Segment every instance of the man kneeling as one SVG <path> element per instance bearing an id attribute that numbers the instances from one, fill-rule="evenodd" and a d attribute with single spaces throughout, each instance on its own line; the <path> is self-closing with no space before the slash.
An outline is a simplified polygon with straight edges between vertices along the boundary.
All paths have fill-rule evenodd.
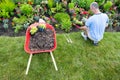
<path id="1" fill-rule="evenodd" d="M 85 31 L 80 34 L 85 38 L 83 39 L 87 40 L 87 38 L 88 38 L 93 41 L 93 43 L 95 46 L 99 44 L 98 43 L 102 38 L 103 40 L 103 36 L 105 31 L 106 26 L 108 25 L 109 19 L 107 15 L 107 14 L 100 12 L 98 4 L 95 2 L 93 2 L 92 4 L 91 2 L 90 9 L 94 14 L 93 16 L 89 17 L 85 23 L 85 26 L 80 27 L 79 29 L 83 30 Z"/>

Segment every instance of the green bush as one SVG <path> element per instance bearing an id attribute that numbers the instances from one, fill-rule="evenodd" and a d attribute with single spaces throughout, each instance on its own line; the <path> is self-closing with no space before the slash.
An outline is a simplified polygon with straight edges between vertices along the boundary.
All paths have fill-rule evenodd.
<path id="1" fill-rule="evenodd" d="M 23 29 L 23 26 L 18 24 L 13 28 L 15 28 L 14 31 L 15 33 L 19 33 L 19 31 Z"/>
<path id="2" fill-rule="evenodd" d="M 28 0 L 11 0 L 15 3 L 19 3 L 17 2 L 23 3 L 27 3 Z"/>
<path id="3" fill-rule="evenodd" d="M 21 16 L 20 18 L 14 17 L 12 21 L 16 24 L 22 25 L 22 24 L 26 23 L 27 19 L 26 16 Z"/>
<path id="4" fill-rule="evenodd" d="M 34 4 L 40 5 L 39 4 L 43 1 L 41 0 L 34 0 Z"/>
<path id="5" fill-rule="evenodd" d="M 57 11 L 58 13 L 58 11 L 62 11 L 63 7 L 62 9 L 62 4 L 57 2 L 56 5 L 56 7 L 55 7 Z"/>
<path id="6" fill-rule="evenodd" d="M 0 9 L 2 10 L 3 9 L 7 12 L 12 12 L 15 8 L 16 7 L 14 2 L 11 0 L 1 0 L 0 3 Z"/>
<path id="7" fill-rule="evenodd" d="M 21 13 L 22 13 L 27 16 L 28 16 L 32 15 L 33 11 L 33 7 L 31 5 L 27 4 L 22 4 L 20 7 L 20 9 Z"/>
<path id="8" fill-rule="evenodd" d="M 75 5 L 74 3 L 69 3 L 68 5 L 69 9 L 73 9 Z"/>
<path id="9" fill-rule="evenodd" d="M 117 7 L 117 9 L 120 13 L 120 0 L 115 0 L 114 2 L 116 3 L 114 3 Z"/>
<path id="10" fill-rule="evenodd" d="M 90 4 L 96 0 L 73 0 L 70 2 L 76 3 L 74 4 L 79 4 L 77 5 L 81 8 L 83 8 L 87 10 L 90 8 Z"/>
<path id="11" fill-rule="evenodd" d="M 70 25 L 72 24 L 70 20 L 70 16 L 66 13 L 56 13 L 54 17 L 59 23 L 60 23 L 61 27 L 59 27 L 67 32 L 69 32 L 72 26 Z"/>
<path id="12" fill-rule="evenodd" d="M 94 0 L 100 5 L 98 6 L 102 6 L 105 2 L 105 0 Z"/>
<path id="13" fill-rule="evenodd" d="M 109 7 L 112 7 L 113 3 L 110 1 L 106 1 L 108 2 L 104 4 L 104 10 L 107 11 L 111 8 Z"/>
<path id="14" fill-rule="evenodd" d="M 10 17 L 8 12 L 7 12 L 3 9 L 1 10 L 0 11 L 0 17 L 7 18 L 9 18 Z"/>
<path id="15" fill-rule="evenodd" d="M 48 7 L 51 8 L 52 8 L 54 4 L 54 0 L 48 0 Z"/>
<path id="16" fill-rule="evenodd" d="M 15 8 L 16 7 L 14 2 L 11 0 L 1 0 L 0 3 L 0 17 L 9 18 L 11 16 L 8 14 L 12 14 L 11 13 Z"/>

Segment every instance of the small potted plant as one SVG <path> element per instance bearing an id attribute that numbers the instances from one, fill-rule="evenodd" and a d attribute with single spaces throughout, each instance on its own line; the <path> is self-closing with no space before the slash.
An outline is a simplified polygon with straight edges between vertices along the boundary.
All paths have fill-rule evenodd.
<path id="1" fill-rule="evenodd" d="M 32 35 L 34 35 L 38 30 L 38 28 L 34 26 L 32 28 L 31 26 L 30 33 Z"/>
<path id="2" fill-rule="evenodd" d="M 42 32 L 46 29 L 46 25 L 44 24 L 40 24 L 36 27 L 38 27 L 38 31 Z"/>

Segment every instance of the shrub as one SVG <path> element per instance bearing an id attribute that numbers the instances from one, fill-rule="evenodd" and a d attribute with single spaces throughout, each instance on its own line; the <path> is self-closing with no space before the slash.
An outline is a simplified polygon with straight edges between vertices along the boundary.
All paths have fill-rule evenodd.
<path id="1" fill-rule="evenodd" d="M 105 0 L 94 0 L 100 5 L 98 6 L 102 6 L 105 2 Z"/>
<path id="2" fill-rule="evenodd" d="M 43 1 L 41 0 L 34 0 L 34 4 L 38 4 L 37 5 L 41 3 Z"/>
<path id="3" fill-rule="evenodd" d="M 108 2 L 104 4 L 104 10 L 107 11 L 111 8 L 109 7 L 112 7 L 113 3 L 110 1 L 106 1 Z"/>
<path id="4" fill-rule="evenodd" d="M 114 2 L 116 3 L 114 3 L 116 7 L 117 5 L 117 9 L 119 13 L 120 11 L 120 0 L 115 0 Z"/>
<path id="5" fill-rule="evenodd" d="M 76 4 L 79 4 L 77 5 L 81 8 L 83 8 L 87 10 L 89 9 L 91 3 L 95 1 L 96 0 L 74 0 L 70 1 Z"/>
<path id="6" fill-rule="evenodd" d="M 62 9 L 62 4 L 57 2 L 56 4 L 56 8 L 57 12 L 60 11 L 62 11 L 63 7 Z"/>
<path id="7" fill-rule="evenodd" d="M 0 17 L 9 18 L 11 16 L 8 14 L 12 14 L 11 13 L 15 8 L 16 7 L 13 1 L 12 3 L 12 0 L 1 0 L 0 3 Z"/>
<path id="8" fill-rule="evenodd" d="M 68 5 L 69 9 L 73 9 L 75 5 L 74 3 L 69 3 Z"/>
<path id="9" fill-rule="evenodd" d="M 24 15 L 29 16 L 31 15 L 33 11 L 33 7 L 31 5 L 27 4 L 22 4 L 20 7 L 21 14 L 22 12 Z"/>
<path id="10" fill-rule="evenodd" d="M 9 18 L 10 17 L 8 12 L 7 12 L 3 9 L 1 10 L 0 11 L 0 17 L 7 18 Z"/>
<path id="11" fill-rule="evenodd" d="M 15 3 L 20 3 L 18 2 L 23 3 L 27 3 L 28 0 L 11 0 Z"/>
<path id="12" fill-rule="evenodd" d="M 26 16 L 22 16 L 19 18 L 14 17 L 12 21 L 16 24 L 20 24 L 21 25 L 25 23 L 26 23 L 27 19 Z"/>
<path id="13" fill-rule="evenodd" d="M 52 8 L 54 4 L 54 0 L 48 0 L 48 7 L 51 8 Z"/>
<path id="14" fill-rule="evenodd" d="M 1 0 L 0 3 L 0 7 L 1 11 L 2 9 L 6 11 L 7 12 L 12 12 L 15 8 L 16 7 L 14 2 L 11 0 Z"/>
<path id="15" fill-rule="evenodd" d="M 66 13 L 56 13 L 54 17 L 60 24 L 62 26 L 59 28 L 66 30 L 64 31 L 69 32 L 71 28 L 71 24 L 72 24 L 70 20 L 70 16 Z"/>
<path id="16" fill-rule="evenodd" d="M 18 24 L 14 27 L 14 29 L 15 27 L 14 32 L 17 33 L 24 28 L 23 27 L 22 25 L 18 25 Z"/>

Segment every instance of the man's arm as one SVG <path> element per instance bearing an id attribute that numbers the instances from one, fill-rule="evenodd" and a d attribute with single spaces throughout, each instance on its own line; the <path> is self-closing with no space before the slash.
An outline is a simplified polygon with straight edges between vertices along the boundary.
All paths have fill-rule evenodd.
<path id="1" fill-rule="evenodd" d="M 78 29 L 82 30 L 86 30 L 84 31 L 88 30 L 87 26 L 83 26 Z"/>

